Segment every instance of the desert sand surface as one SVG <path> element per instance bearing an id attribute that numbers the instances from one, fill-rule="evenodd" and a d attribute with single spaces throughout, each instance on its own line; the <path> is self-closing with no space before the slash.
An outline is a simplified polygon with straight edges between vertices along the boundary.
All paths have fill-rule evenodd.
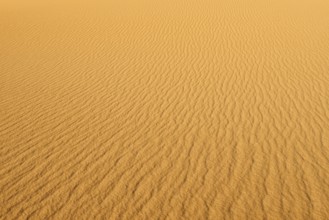
<path id="1" fill-rule="evenodd" d="M 295 219 L 329 219 L 329 2 L 325 0 L 144 0 L 69 0 L 65 1 L 35 0 L 0 0 L 0 219 L 178 219 Z"/>

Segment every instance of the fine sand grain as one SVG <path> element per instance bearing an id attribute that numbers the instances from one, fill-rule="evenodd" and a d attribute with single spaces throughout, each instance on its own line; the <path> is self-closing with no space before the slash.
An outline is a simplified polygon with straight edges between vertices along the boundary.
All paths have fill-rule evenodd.
<path id="1" fill-rule="evenodd" d="M 234 219 L 238 220 L 251 219 L 329 219 L 329 0 L 323 0 L 80 0 L 55 1 L 45 0 L 0 0 L 0 219 L 151 219 Z"/>

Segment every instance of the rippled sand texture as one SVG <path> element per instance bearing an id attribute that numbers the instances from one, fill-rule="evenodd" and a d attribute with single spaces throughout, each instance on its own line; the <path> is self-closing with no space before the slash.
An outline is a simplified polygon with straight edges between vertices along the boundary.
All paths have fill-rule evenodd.
<path id="1" fill-rule="evenodd" d="M 16 1 L 2 0 L 0 6 L 0 219 L 215 219 L 329 219 L 329 2 L 324 0 L 254 0 L 159 0 L 61 1 Z"/>

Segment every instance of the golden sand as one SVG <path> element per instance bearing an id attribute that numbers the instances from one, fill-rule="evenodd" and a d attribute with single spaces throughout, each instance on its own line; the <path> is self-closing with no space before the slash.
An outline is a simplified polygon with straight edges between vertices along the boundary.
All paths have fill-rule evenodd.
<path id="1" fill-rule="evenodd" d="M 329 219 L 329 4 L 327 0 L 139 0 L 72 0 L 68 1 L 32 0 L 1 0 L 0 5 L 0 219 L 209 219 Z"/>

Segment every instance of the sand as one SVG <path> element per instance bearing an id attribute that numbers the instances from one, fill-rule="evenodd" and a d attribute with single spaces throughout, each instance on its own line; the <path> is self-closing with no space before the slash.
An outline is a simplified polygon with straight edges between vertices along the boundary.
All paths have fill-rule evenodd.
<path id="1" fill-rule="evenodd" d="M 230 0 L 127 0 L 41 1 L 1 0 L 0 5 L 0 219 L 238 219 L 329 219 L 329 2 L 324 0 L 270 0 L 266 1 Z"/>

